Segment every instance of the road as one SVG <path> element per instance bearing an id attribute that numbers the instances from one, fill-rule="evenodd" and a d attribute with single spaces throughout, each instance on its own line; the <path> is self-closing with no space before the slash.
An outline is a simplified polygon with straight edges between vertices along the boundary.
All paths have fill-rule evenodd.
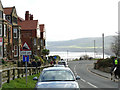
<path id="1" fill-rule="evenodd" d="M 87 60 L 84 60 L 80 61 L 73 61 L 68 63 L 70 64 L 68 64 L 70 68 L 71 68 L 75 75 L 75 76 L 79 75 L 81 78 L 82 79 L 78 81 L 80 88 L 113 88 L 111 89 L 115 88 L 118 88 L 118 82 L 114 82 L 109 79 L 107 79 L 103 77 L 97 75 L 89 71 L 89 66 L 92 65 L 93 65 L 94 61 Z"/>

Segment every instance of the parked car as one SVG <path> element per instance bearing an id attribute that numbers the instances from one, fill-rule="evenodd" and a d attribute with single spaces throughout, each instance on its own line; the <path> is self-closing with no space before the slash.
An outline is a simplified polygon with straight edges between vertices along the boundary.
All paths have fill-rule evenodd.
<path id="1" fill-rule="evenodd" d="M 67 62 L 63 60 L 61 61 L 59 61 L 58 64 L 61 65 L 65 65 L 63 66 L 68 67 Z"/>
<path id="2" fill-rule="evenodd" d="M 56 64 L 55 63 L 54 67 L 64 67 L 64 65 Z"/>
<path id="3" fill-rule="evenodd" d="M 38 80 L 37 85 L 36 83 L 36 88 L 39 89 L 51 88 L 50 89 L 50 90 L 54 89 L 55 90 L 55 88 L 63 89 L 64 87 L 64 89 L 67 88 L 69 90 L 74 90 L 72 89 L 79 90 L 79 86 L 77 82 L 77 80 L 81 79 L 80 78 L 79 76 L 75 78 L 74 74 L 73 73 L 70 68 L 66 67 L 56 67 L 58 68 L 54 67 L 51 67 L 47 68 L 43 69 L 43 70 L 39 78 L 35 77 L 34 76 L 33 80 Z"/>

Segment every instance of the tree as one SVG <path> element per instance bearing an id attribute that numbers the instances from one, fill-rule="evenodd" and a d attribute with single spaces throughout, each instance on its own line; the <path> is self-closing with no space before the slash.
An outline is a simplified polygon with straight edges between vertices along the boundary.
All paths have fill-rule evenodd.
<path id="1" fill-rule="evenodd" d="M 120 48 L 118 42 L 119 42 L 118 37 L 119 36 L 115 36 L 114 39 L 114 41 L 111 45 L 111 50 L 115 55 L 116 57 L 119 56 Z"/>
<path id="2" fill-rule="evenodd" d="M 48 56 L 50 51 L 47 49 L 43 49 L 42 52 L 42 54 L 46 56 L 47 54 Z"/>

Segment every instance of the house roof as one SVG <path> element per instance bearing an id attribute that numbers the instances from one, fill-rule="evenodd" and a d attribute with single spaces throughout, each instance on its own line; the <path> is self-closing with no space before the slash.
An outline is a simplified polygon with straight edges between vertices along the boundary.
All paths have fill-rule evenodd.
<path id="1" fill-rule="evenodd" d="M 27 21 L 17 22 L 19 23 L 17 24 L 21 26 L 21 30 L 33 30 L 37 29 L 38 20 L 25 20 Z"/>
<path id="2" fill-rule="evenodd" d="M 13 7 L 6 7 L 8 8 L 4 8 L 4 12 L 6 15 L 10 15 L 12 13 Z"/>
<path id="3" fill-rule="evenodd" d="M 24 19 L 18 16 L 18 20 L 22 22 L 22 21 L 26 21 Z"/>

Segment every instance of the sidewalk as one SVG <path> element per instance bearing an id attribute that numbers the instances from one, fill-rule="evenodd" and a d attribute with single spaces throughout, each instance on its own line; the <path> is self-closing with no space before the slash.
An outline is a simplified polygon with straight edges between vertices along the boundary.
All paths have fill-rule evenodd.
<path id="1" fill-rule="evenodd" d="M 97 75 L 101 76 L 108 79 L 111 79 L 111 77 L 110 73 L 103 72 L 99 70 L 92 68 L 95 66 L 91 65 L 88 65 L 88 70 L 93 73 Z"/>

